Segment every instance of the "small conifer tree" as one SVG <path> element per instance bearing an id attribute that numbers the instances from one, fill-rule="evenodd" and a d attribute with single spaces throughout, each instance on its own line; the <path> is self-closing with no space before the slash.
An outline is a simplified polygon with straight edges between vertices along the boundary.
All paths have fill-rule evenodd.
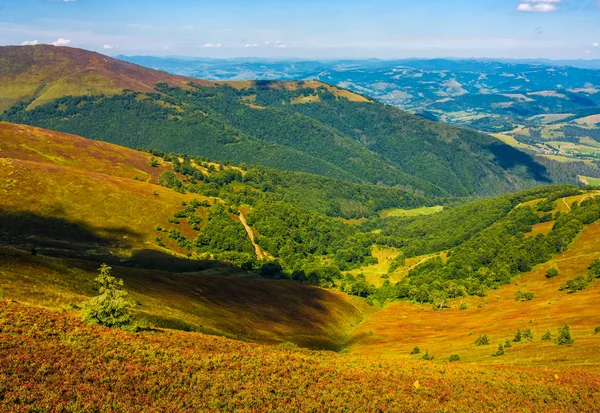
<path id="1" fill-rule="evenodd" d="M 563 327 L 559 328 L 557 337 L 554 342 L 558 345 L 569 345 L 573 344 L 574 340 L 573 340 L 571 335 L 570 328 L 568 325 L 564 325 Z"/>
<path id="2" fill-rule="evenodd" d="M 99 286 L 100 295 L 92 298 L 85 305 L 83 311 L 84 319 L 89 322 L 113 328 L 121 328 L 127 326 L 131 323 L 131 314 L 128 309 L 133 305 L 127 298 L 128 293 L 120 288 L 123 287 L 123 281 L 111 275 L 112 268 L 103 263 L 99 270 L 100 274 L 96 277 L 95 281 Z"/>
<path id="3" fill-rule="evenodd" d="M 522 339 L 525 341 L 529 342 L 533 341 L 533 334 L 531 328 L 527 327 L 524 331 L 522 335 Z"/>
<path id="4" fill-rule="evenodd" d="M 506 339 L 504 346 L 506 348 L 511 348 L 512 346 L 512 344 L 510 340 L 508 339 Z"/>
<path id="5" fill-rule="evenodd" d="M 518 330 L 514 338 L 513 337 L 513 342 L 521 342 L 522 338 L 522 334 L 519 328 Z"/>
<path id="6" fill-rule="evenodd" d="M 543 335 L 541 339 L 544 341 L 548 341 L 552 340 L 552 335 L 550 331 L 551 330 L 547 330 L 547 332 Z"/>
<path id="7" fill-rule="evenodd" d="M 418 346 L 415 346 L 411 352 L 409 353 L 412 355 L 416 354 L 420 354 L 420 350 Z"/>
<path id="8" fill-rule="evenodd" d="M 505 355 L 505 352 L 504 347 L 502 343 L 500 343 L 498 347 L 498 348 L 497 352 L 492 355 L 494 356 L 501 356 Z"/>

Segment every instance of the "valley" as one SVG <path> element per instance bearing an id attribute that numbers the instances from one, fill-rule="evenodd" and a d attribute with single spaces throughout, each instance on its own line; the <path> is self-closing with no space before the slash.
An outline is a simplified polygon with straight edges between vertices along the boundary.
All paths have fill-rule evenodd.
<path id="1" fill-rule="evenodd" d="M 0 411 L 331 411 L 473 411 L 594 411 L 600 401 L 600 315 L 596 305 L 600 291 L 600 175 L 591 149 L 583 158 L 574 153 L 596 147 L 592 137 L 568 146 L 549 131 L 544 153 L 539 143 L 524 138 L 538 135 L 522 124 L 514 136 L 504 131 L 488 134 L 412 114 L 374 99 L 368 92 L 344 89 L 330 78 L 287 81 L 200 79 L 153 70 L 80 49 L 38 45 L 0 48 L 0 222 Z M 592 117 L 572 121 L 591 131 Z M 547 115 L 540 122 L 565 122 L 566 117 Z"/>

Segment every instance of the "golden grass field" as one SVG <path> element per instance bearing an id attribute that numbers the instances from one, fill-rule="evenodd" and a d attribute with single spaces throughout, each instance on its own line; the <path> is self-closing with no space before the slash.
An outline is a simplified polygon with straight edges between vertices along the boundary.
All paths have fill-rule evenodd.
<path id="1" fill-rule="evenodd" d="M 568 279 L 587 273 L 587 267 L 596 258 L 600 258 L 600 222 L 587 226 L 576 239 L 570 249 L 547 263 L 538 266 L 531 272 L 514 279 L 512 283 L 495 291 L 489 291 L 486 298 L 472 297 L 452 301 L 449 309 L 434 311 L 431 305 L 421 305 L 405 302 L 394 302 L 364 321 L 346 342 L 350 351 L 359 354 L 383 354 L 398 357 L 410 358 L 409 353 L 415 345 L 428 350 L 441 361 L 453 354 L 460 354 L 461 362 L 487 364 L 570 365 L 600 367 L 600 360 L 597 356 L 600 349 L 600 336 L 594 334 L 594 328 L 600 324 L 600 313 L 598 309 L 600 282 L 595 282 L 585 290 L 573 294 L 558 291 L 561 285 Z M 523 330 L 528 327 L 532 328 L 535 338 L 533 343 L 521 344 L 515 343 L 503 357 L 491 357 L 499 343 L 514 337 L 517 329 Z M 572 328 L 575 344 L 571 346 L 556 346 L 550 342 L 544 342 L 539 339 L 549 328 L 555 336 L 558 327 L 568 323 Z M 536 297 L 531 301 L 515 302 L 515 294 L 519 289 L 534 292 Z M 474 341 L 481 334 L 488 334 L 492 343 L 488 346 L 475 346 Z M 552 280 L 545 277 L 545 271 L 553 265 L 559 267 L 560 275 Z M 458 310 L 459 305 L 464 302 L 469 306 L 467 310 Z"/>

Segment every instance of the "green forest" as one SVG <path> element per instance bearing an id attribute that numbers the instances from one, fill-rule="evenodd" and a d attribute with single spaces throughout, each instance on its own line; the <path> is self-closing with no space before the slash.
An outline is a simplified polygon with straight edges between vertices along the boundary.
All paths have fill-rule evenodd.
<path id="1" fill-rule="evenodd" d="M 229 86 L 204 87 L 192 84 L 186 89 L 169 87 L 165 84 L 157 84 L 156 93 L 126 92 L 112 96 L 96 96 L 64 97 L 32 109 L 27 109 L 29 102 L 23 102 L 12 107 L 1 116 L 2 120 L 33 125 L 135 148 L 155 148 L 163 151 L 202 156 L 222 162 L 245 163 L 283 170 L 312 173 L 349 182 L 377 184 L 405 189 L 413 193 L 436 197 L 487 195 L 499 194 L 547 183 L 574 183 L 577 179 L 576 173 L 557 163 L 542 161 L 484 134 L 430 121 L 378 102 L 356 102 L 337 96 L 326 88 L 301 88 L 291 91 L 272 88 L 269 83 L 257 82 L 255 87 L 236 89 Z M 296 99 L 309 96 L 318 97 L 311 103 L 297 103 Z"/>

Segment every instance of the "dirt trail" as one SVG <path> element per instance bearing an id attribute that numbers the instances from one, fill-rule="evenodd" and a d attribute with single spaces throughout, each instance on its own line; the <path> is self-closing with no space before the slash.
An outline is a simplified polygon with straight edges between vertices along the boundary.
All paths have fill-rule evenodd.
<path id="1" fill-rule="evenodd" d="M 240 211 L 239 218 L 240 222 L 242 223 L 245 229 L 254 248 L 258 259 L 261 260 L 267 259 L 267 255 L 265 251 L 257 244 L 256 245 L 254 234 L 252 228 L 248 225 L 246 220 L 243 214 Z"/>
<path id="2" fill-rule="evenodd" d="M 563 203 L 565 204 L 569 211 L 570 209 L 571 211 L 571 208 L 567 203 L 565 199 L 566 198 L 562 198 Z"/>

